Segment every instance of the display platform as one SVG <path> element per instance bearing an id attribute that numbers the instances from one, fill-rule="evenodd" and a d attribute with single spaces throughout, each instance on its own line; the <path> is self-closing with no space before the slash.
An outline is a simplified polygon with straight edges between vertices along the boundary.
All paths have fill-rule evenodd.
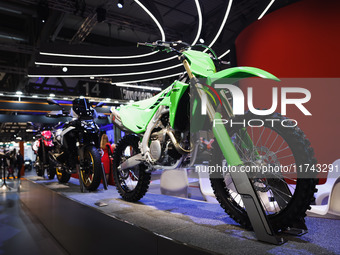
<path id="1" fill-rule="evenodd" d="M 110 251 L 119 254 L 133 254 L 137 252 L 141 254 L 233 254 L 278 254 L 339 254 L 340 224 L 339 220 L 326 219 L 307 217 L 305 221 L 310 232 L 300 237 L 285 235 L 287 242 L 279 246 L 259 242 L 252 231 L 248 231 L 238 226 L 223 210 L 219 205 L 200 201 L 149 193 L 138 203 L 130 203 L 120 199 L 115 187 L 111 186 L 105 191 L 101 185 L 98 191 L 89 193 L 80 193 L 78 180 L 72 178 L 68 184 L 60 184 L 55 180 L 45 180 L 39 177 L 28 177 L 22 183 L 20 199 L 40 220 L 70 254 L 99 254 Z"/>

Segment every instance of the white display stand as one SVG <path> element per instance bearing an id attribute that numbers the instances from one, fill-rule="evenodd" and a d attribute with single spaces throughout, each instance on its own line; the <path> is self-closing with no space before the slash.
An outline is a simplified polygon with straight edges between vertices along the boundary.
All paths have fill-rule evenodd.
<path id="1" fill-rule="evenodd" d="M 340 171 L 340 158 L 333 163 L 333 171 L 329 172 L 326 183 L 321 185 L 317 185 L 318 191 L 315 195 L 316 199 L 315 201 L 315 205 L 311 206 L 313 208 L 307 212 L 311 216 L 323 217 L 327 218 L 329 217 L 334 218 L 334 216 L 340 216 Z M 327 203 L 323 205 L 323 201 L 328 198 Z"/>
<path id="2" fill-rule="evenodd" d="M 209 177 L 209 172 L 204 172 L 204 166 L 202 165 L 197 165 L 196 164 L 195 169 L 198 174 L 199 180 L 200 190 L 204 198 L 207 202 L 216 203 L 218 203 L 214 194 Z"/>
<path id="3" fill-rule="evenodd" d="M 160 188 L 161 194 L 187 198 L 188 196 L 188 189 L 189 185 L 187 173 L 187 170 L 182 168 L 178 168 L 180 169 L 168 170 L 164 170 L 161 175 L 160 182 Z"/>

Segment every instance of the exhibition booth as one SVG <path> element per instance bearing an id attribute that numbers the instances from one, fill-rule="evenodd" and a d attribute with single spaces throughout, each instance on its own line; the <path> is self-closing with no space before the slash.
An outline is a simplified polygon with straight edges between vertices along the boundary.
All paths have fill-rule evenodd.
<path id="1" fill-rule="evenodd" d="M 213 1 L 209 3 L 199 0 L 170 2 L 137 0 L 121 1 L 77 1 L 71 4 L 64 0 L 24 1 L 11 0 L 0 5 L 0 11 L 14 23 L 2 32 L 0 25 L 1 58 L 9 64 L 13 51 L 25 70 L 0 68 L 0 213 L 0 254 L 24 254 L 26 248 L 32 254 L 91 254 L 246 254 L 340 254 L 338 242 L 340 234 L 340 166 L 337 105 L 340 79 L 336 60 L 340 57 L 338 28 L 340 4 L 332 0 L 268 1 Z M 35 24 L 26 23 L 27 29 L 16 35 L 4 32 L 21 28 L 22 16 Z M 40 247 L 39 239 L 47 244 Z"/>

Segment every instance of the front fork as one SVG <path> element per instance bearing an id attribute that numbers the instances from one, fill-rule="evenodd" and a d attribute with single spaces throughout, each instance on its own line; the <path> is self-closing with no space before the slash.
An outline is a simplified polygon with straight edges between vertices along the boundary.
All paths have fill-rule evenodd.
<path id="1" fill-rule="evenodd" d="M 225 158 L 230 166 L 234 166 L 243 165 L 243 163 L 224 125 L 213 125 L 213 132 L 218 143 Z M 199 96 L 202 104 L 206 104 L 206 113 L 209 118 L 211 123 L 214 123 L 214 120 L 221 120 L 221 116 L 222 117 L 220 113 L 216 112 L 209 100 L 207 100 L 207 95 L 204 91 L 203 86 L 199 82 L 197 78 L 195 77 L 191 71 L 190 66 L 187 60 L 183 58 L 182 62 L 185 68 L 190 79 L 191 87 L 194 87 L 196 89 Z M 232 110 L 230 105 L 227 100 L 227 108 L 232 117 Z M 223 122 L 218 122 L 221 123 Z"/>
<path id="2" fill-rule="evenodd" d="M 205 104 L 206 113 L 209 117 L 210 123 L 214 123 L 212 129 L 216 140 L 222 152 L 225 159 L 230 166 L 236 166 L 243 165 L 243 162 L 240 157 L 226 129 L 225 125 L 221 124 L 214 124 L 217 123 L 223 123 L 222 119 L 222 115 L 218 112 L 216 112 L 211 103 L 207 98 L 206 94 L 203 89 L 203 87 L 194 76 L 191 80 L 192 85 L 196 90 L 200 98 L 202 104 Z"/>
<path id="3" fill-rule="evenodd" d="M 274 231 L 268 220 L 260 199 L 247 173 L 242 171 L 240 172 L 232 172 L 230 173 L 234 183 L 236 190 L 241 196 L 243 202 L 256 236 L 259 240 L 275 244 L 282 244 L 284 240 L 276 236 Z M 212 129 L 219 146 L 229 166 L 240 166 L 244 164 L 241 159 L 226 129 L 225 125 L 221 124 L 214 124 Z M 206 113 L 209 117 L 211 123 L 223 123 L 221 113 L 215 111 L 211 103 L 207 99 L 206 93 L 204 93 L 203 87 L 191 73 L 189 64 L 184 59 L 183 63 L 189 75 L 191 83 L 197 91 L 201 100 L 201 103 L 206 103 Z M 241 146 L 255 151 L 258 157 L 259 156 L 253 142 L 246 131 L 246 128 L 243 128 L 240 135 L 242 140 Z M 233 117 L 232 108 L 231 108 L 228 100 L 226 100 L 229 107 L 225 107 L 229 116 L 227 117 Z"/>

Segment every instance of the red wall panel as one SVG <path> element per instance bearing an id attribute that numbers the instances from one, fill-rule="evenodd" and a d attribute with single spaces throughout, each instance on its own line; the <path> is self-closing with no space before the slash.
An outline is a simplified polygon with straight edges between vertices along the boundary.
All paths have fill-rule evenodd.
<path id="1" fill-rule="evenodd" d="M 331 163 L 340 158 L 340 80 L 324 78 L 340 78 L 340 1 L 326 0 L 321 1 L 315 0 L 305 0 L 290 5 L 273 12 L 265 16 L 260 20 L 253 23 L 243 31 L 236 40 L 236 46 L 238 66 L 254 66 L 270 72 L 280 78 L 323 78 L 309 80 L 300 86 L 311 90 L 312 96 L 311 101 L 306 104 L 307 109 L 312 113 L 312 117 L 305 117 L 299 111 L 293 110 L 288 111 L 289 117 L 296 119 L 303 130 L 312 143 L 319 163 Z M 267 88 L 259 86 L 254 94 L 256 107 L 269 107 L 271 103 L 271 98 Z M 285 81 L 281 86 L 290 87 Z M 261 89 L 266 92 L 261 93 Z M 297 86 L 295 83 L 292 87 Z"/>

